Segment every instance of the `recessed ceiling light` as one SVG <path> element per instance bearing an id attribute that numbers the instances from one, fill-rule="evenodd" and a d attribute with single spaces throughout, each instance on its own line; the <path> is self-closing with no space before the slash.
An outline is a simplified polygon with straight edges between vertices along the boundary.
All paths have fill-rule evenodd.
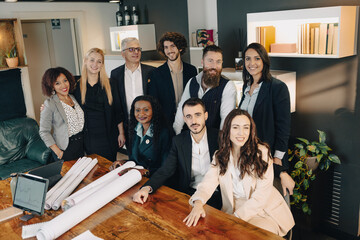
<path id="1" fill-rule="evenodd" d="M 117 3 L 121 0 L 109 0 L 110 3 Z"/>
<path id="2" fill-rule="evenodd" d="M 17 0 L 5 0 L 5 2 L 17 2 Z"/>

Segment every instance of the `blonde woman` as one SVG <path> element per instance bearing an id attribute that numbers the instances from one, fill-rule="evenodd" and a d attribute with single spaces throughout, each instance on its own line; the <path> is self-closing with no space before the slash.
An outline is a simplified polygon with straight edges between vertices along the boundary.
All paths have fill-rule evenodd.
<path id="1" fill-rule="evenodd" d="M 102 50 L 97 48 L 91 48 L 86 54 L 84 58 L 82 70 L 82 75 L 77 84 L 74 94 L 76 99 L 80 104 L 84 111 L 85 115 L 84 138 L 86 154 L 98 154 L 112 161 L 116 161 L 116 155 L 118 148 L 123 146 L 125 142 L 125 137 L 123 127 L 123 117 L 122 110 L 117 108 L 121 104 L 114 104 L 117 98 L 113 93 L 110 81 L 106 74 L 104 64 L 104 54 Z"/>

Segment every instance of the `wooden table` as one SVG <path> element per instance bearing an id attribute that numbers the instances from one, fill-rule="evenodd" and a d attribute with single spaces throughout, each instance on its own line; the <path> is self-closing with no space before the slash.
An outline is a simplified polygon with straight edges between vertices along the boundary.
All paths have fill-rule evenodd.
<path id="1" fill-rule="evenodd" d="M 136 240 L 151 239 L 159 240 L 164 239 L 265 239 L 282 239 L 281 237 L 264 230 L 260 229 L 237 218 L 206 205 L 206 217 L 200 220 L 196 227 L 188 227 L 181 221 L 187 216 L 191 210 L 191 206 L 188 204 L 189 196 L 174 190 L 165 186 L 161 187 L 156 193 L 150 195 L 149 200 L 143 205 L 132 202 L 132 195 L 144 184 L 147 179 L 143 177 L 142 181 L 112 201 L 83 221 L 62 235 L 59 239 L 71 239 L 85 231 L 89 230 L 95 235 L 104 239 L 132 239 Z M 0 239 L 21 239 L 22 226 L 50 220 L 63 212 L 50 210 L 45 212 L 43 216 L 37 216 L 27 222 L 23 222 L 17 217 L 7 221 L 0 223 Z M 112 163 L 101 156 L 91 155 L 92 158 L 97 157 L 99 162 L 83 181 L 77 189 L 80 189 L 108 172 L 108 168 Z M 0 208 L 3 209 L 11 205 L 11 196 L 9 184 L 10 179 L 0 181 Z M 64 162 L 62 173 L 66 173 L 74 163 L 75 161 Z"/>

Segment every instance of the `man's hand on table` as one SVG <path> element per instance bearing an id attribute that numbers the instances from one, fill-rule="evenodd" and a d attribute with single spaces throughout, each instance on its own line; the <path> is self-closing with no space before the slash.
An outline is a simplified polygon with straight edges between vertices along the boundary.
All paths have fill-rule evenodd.
<path id="1" fill-rule="evenodd" d="M 151 187 L 149 186 L 144 186 L 146 187 L 142 187 L 139 191 L 134 194 L 133 199 L 134 202 L 141 203 L 141 204 L 145 203 L 148 198 L 149 194 L 151 191 Z"/>

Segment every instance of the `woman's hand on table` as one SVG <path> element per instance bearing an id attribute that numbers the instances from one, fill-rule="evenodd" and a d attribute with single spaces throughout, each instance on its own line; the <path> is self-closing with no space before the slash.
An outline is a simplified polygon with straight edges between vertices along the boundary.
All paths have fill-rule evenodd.
<path id="1" fill-rule="evenodd" d="M 192 210 L 188 216 L 183 220 L 188 227 L 195 226 L 196 226 L 200 218 L 201 217 L 205 217 L 206 215 L 205 211 L 203 207 L 203 203 L 199 200 L 197 200 L 194 202 L 194 206 Z"/>
<path id="2" fill-rule="evenodd" d="M 126 160 L 117 160 L 113 162 L 113 163 L 109 168 L 110 172 L 111 171 L 117 168 L 126 163 Z"/>
<path id="3" fill-rule="evenodd" d="M 141 204 L 145 203 L 148 198 L 149 194 L 151 191 L 151 187 L 149 186 L 144 186 L 146 187 L 142 187 L 139 191 L 135 193 L 133 197 L 133 201 Z"/>

